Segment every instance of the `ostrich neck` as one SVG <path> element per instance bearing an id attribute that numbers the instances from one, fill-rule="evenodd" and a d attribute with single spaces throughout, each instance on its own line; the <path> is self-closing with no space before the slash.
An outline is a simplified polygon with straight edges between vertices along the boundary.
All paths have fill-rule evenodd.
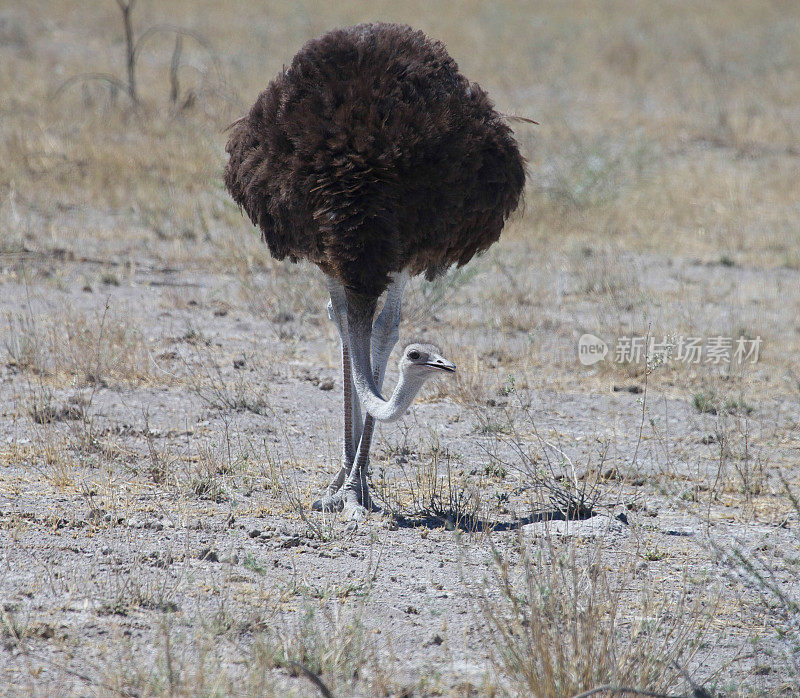
<path id="1" fill-rule="evenodd" d="M 370 361 L 370 353 L 372 314 L 368 309 L 363 313 L 359 307 L 348 304 L 348 326 L 350 342 L 353 380 L 357 394 L 367 413 L 380 421 L 393 421 L 401 417 L 412 402 L 422 386 L 424 378 L 411 378 L 401 371 L 399 380 L 389 400 L 383 398 L 376 385 Z"/>

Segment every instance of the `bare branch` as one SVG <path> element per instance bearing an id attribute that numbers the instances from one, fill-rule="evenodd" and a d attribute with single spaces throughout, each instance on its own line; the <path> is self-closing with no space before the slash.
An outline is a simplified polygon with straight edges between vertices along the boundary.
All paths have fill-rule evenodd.
<path id="1" fill-rule="evenodd" d="M 220 65 L 218 57 L 211 43 L 204 37 L 200 34 L 191 30 L 179 26 L 168 24 L 160 24 L 150 27 L 142 33 L 136 41 L 133 50 L 135 58 L 142 49 L 145 42 L 157 34 L 170 33 L 185 37 L 191 38 L 207 52 L 213 64 L 215 69 L 219 71 Z"/>
<path id="2" fill-rule="evenodd" d="M 333 696 L 329 689 L 318 675 L 302 664 L 294 661 L 290 663 L 293 668 L 305 676 L 316 686 L 323 698 L 333 698 Z"/>
<path id="3" fill-rule="evenodd" d="M 60 84 L 52 95 L 51 99 L 55 99 L 68 87 L 78 82 L 95 81 L 105 82 L 127 94 L 135 102 L 129 91 L 129 87 L 123 82 L 116 77 L 110 74 L 100 73 L 84 73 L 69 78 Z"/>
<path id="4" fill-rule="evenodd" d="M 175 41 L 175 45 L 171 59 L 170 70 L 170 100 L 173 105 L 177 102 L 179 91 L 178 73 L 180 64 L 180 59 L 182 48 L 182 34 L 176 34 Z"/>
<path id="5" fill-rule="evenodd" d="M 122 13 L 125 34 L 126 52 L 126 61 L 128 81 L 128 93 L 134 103 L 138 105 L 138 97 L 136 89 L 135 72 L 136 61 L 134 35 L 131 16 L 133 8 L 135 4 L 135 0 L 117 0 L 117 3 Z"/>

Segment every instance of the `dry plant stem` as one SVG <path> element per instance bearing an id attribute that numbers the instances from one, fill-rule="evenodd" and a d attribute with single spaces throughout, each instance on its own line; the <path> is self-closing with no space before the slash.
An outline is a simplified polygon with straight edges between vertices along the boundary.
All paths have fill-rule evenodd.
<path id="1" fill-rule="evenodd" d="M 333 695 L 326 685 L 319 676 L 304 665 L 298 662 L 292 661 L 290 665 L 309 679 L 319 691 L 323 698 L 333 698 Z"/>
<path id="2" fill-rule="evenodd" d="M 117 3 L 122 13 L 125 34 L 126 52 L 126 63 L 128 83 L 127 91 L 134 104 L 138 104 L 139 100 L 137 93 L 135 74 L 136 60 L 134 39 L 131 14 L 137 0 L 117 0 Z"/>
<path id="3" fill-rule="evenodd" d="M 642 404 L 641 417 L 636 445 L 631 462 L 631 467 L 635 467 L 640 446 L 643 434 L 643 429 L 645 420 L 647 391 L 649 370 L 648 357 L 649 347 L 650 327 L 648 324 L 648 329 L 645 340 L 645 366 L 644 381 L 642 396 Z"/>
<path id="4" fill-rule="evenodd" d="M 180 64 L 180 60 L 182 48 L 182 36 L 178 33 L 175 38 L 175 44 L 170 64 L 170 101 L 174 106 L 177 102 L 180 90 L 178 75 Z"/>
<path id="5" fill-rule="evenodd" d="M 183 38 L 187 37 L 192 39 L 207 52 L 216 72 L 221 76 L 221 68 L 219 59 L 210 42 L 200 34 L 191 30 L 169 24 L 161 24 L 150 27 L 136 39 L 132 23 L 132 14 L 137 0 L 117 0 L 117 4 L 121 10 L 125 37 L 125 58 L 127 83 L 108 73 L 94 72 L 84 73 L 68 78 L 60 84 L 53 94 L 54 98 L 58 96 L 68 87 L 74 83 L 92 81 L 106 82 L 115 90 L 120 90 L 128 95 L 134 108 L 139 108 L 141 104 L 136 77 L 136 67 L 144 44 L 152 37 L 162 33 L 175 34 L 175 43 L 170 62 L 169 72 L 170 94 L 170 102 L 174 107 L 177 103 L 180 91 L 178 75 L 183 45 Z"/>
<path id="6" fill-rule="evenodd" d="M 610 685 L 603 685 L 572 696 L 572 698 L 588 698 L 592 696 L 600 694 L 617 695 L 627 695 L 644 696 L 650 698 L 685 698 L 687 697 L 675 694 L 668 694 L 629 687 L 617 687 Z"/>
<path id="7" fill-rule="evenodd" d="M 720 434 L 718 438 L 719 442 L 719 455 L 714 483 L 710 490 L 706 510 L 706 534 L 710 533 L 711 519 L 710 513 L 713 501 L 716 496 L 717 487 L 721 478 L 725 463 L 725 452 L 727 445 L 725 436 Z"/>

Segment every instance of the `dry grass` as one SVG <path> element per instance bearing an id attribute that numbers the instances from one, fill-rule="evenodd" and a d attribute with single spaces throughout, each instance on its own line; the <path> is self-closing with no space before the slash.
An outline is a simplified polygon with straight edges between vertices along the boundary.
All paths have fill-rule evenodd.
<path id="1" fill-rule="evenodd" d="M 637 557 L 627 553 L 607 561 L 602 543 L 583 546 L 546 533 L 532 542 L 520 533 L 514 553 L 504 554 L 495 549 L 495 569 L 477 601 L 490 630 L 493 658 L 500 686 L 511 695 L 534 695 L 549 698 L 575 695 L 602 685 L 615 688 L 642 687 L 667 694 L 684 684 L 678 667 L 690 662 L 708 628 L 711 612 L 687 587 L 671 597 L 637 569 Z M 638 589 L 638 595 L 632 598 L 631 587 Z"/>
<path id="2" fill-rule="evenodd" d="M 132 323 L 129 317 L 121 313 L 111 313 L 108 306 L 95 317 L 82 312 L 69 309 L 47 313 L 35 312 L 29 307 L 26 312 L 8 316 L 8 333 L 5 344 L 7 365 L 33 375 L 41 386 L 59 386 L 68 385 L 75 388 L 116 385 L 142 385 L 153 378 L 149 348 L 141 330 Z"/>

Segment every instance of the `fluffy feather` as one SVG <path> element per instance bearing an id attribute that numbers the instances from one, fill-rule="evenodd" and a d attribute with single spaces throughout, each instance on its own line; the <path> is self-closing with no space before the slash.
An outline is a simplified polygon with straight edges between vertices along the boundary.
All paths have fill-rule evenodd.
<path id="1" fill-rule="evenodd" d="M 506 218 L 518 205 L 524 184 L 524 163 L 509 127 L 481 87 L 462 76 L 443 44 L 406 25 L 375 23 L 335 30 L 305 44 L 291 62 L 262 92 L 247 116 L 233 124 L 226 149 L 229 155 L 224 181 L 232 196 L 262 233 L 274 257 L 309 260 L 343 283 L 351 292 L 376 297 L 387 287 L 390 273 L 406 268 L 412 274 L 425 273 L 428 279 L 453 264 L 463 265 L 498 239 Z"/>

